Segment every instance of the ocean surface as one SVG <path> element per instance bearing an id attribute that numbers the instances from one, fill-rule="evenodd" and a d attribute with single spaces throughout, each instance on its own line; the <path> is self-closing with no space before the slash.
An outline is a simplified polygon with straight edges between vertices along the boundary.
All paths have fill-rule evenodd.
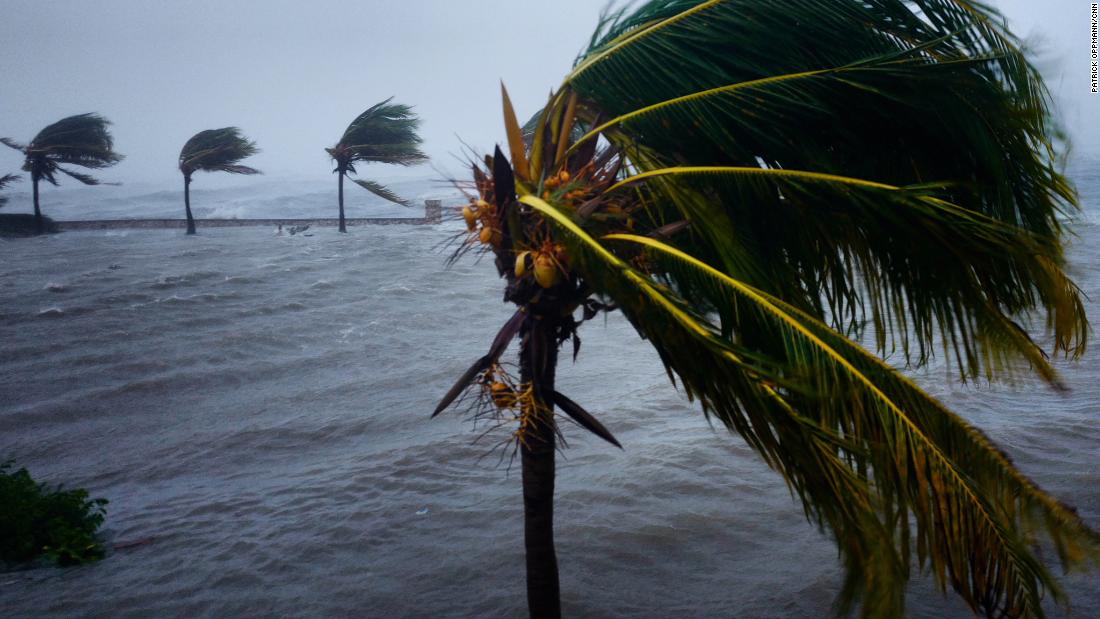
<path id="1" fill-rule="evenodd" d="M 526 615 L 519 469 L 498 460 L 502 432 L 475 441 L 484 429 L 453 411 L 429 421 L 430 411 L 460 373 L 483 353 L 510 312 L 490 262 L 467 259 L 445 269 L 445 241 L 460 228 L 453 222 L 437 226 L 377 226 L 277 236 L 271 228 L 208 229 L 191 238 L 176 230 L 73 232 L 31 239 L 0 239 L 0 460 L 12 458 L 42 480 L 85 488 L 110 500 L 104 536 L 109 545 L 146 542 L 114 551 L 98 564 L 67 569 L 39 568 L 0 573 L 0 617 L 518 617 Z M 569 617 L 820 617 L 827 614 L 842 577 L 832 542 L 807 523 L 781 481 L 735 436 L 708 424 L 668 381 L 657 357 L 619 315 L 585 324 L 579 360 L 559 368 L 559 389 L 600 417 L 625 446 L 621 451 L 571 425 L 563 428 L 569 444 L 559 460 L 556 523 L 564 612 Z M 1082 360 L 1058 363 L 1072 392 L 1062 396 L 1029 379 L 1013 385 L 955 385 L 937 365 L 920 374 L 920 382 L 993 437 L 1028 475 L 1100 529 L 1100 343 L 1095 342 Z M 238 188 L 194 191 L 198 217 L 315 217 L 335 213 L 334 186 L 274 181 Z M 43 210 L 56 219 L 182 216 L 178 187 L 81 188 L 43 191 Z M 1070 249 L 1071 271 L 1087 296 L 1093 321 L 1100 320 L 1100 167 L 1091 159 L 1072 169 L 1085 205 Z M 970 611 L 922 577 L 915 577 L 908 601 L 912 617 L 967 617 Z M 1100 572 L 1064 578 L 1077 617 L 1100 616 Z M 454 203 L 454 193 L 438 183 L 405 180 L 394 187 L 417 201 L 433 196 Z M 349 216 L 409 214 L 350 192 Z M 26 211 L 24 186 L 4 211 Z"/>

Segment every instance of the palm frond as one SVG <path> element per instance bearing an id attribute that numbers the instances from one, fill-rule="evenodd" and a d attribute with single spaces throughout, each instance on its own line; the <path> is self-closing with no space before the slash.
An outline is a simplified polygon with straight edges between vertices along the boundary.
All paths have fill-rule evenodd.
<path id="1" fill-rule="evenodd" d="M 80 173 L 57 166 L 56 170 L 77 180 L 86 185 L 97 185 L 101 184 L 99 180 L 87 174 Z"/>
<path id="2" fill-rule="evenodd" d="M 1083 350 L 1087 325 L 1077 289 L 1064 285 L 1061 213 L 1074 206 L 1074 193 L 1054 167 L 1045 94 L 1037 76 L 987 9 L 945 0 L 857 2 L 693 2 L 666 0 L 650 2 L 612 26 L 583 58 L 566 83 L 586 101 L 589 117 L 597 108 L 611 118 L 597 134 L 633 152 L 631 163 L 639 173 L 677 166 L 723 166 L 841 176 L 928 192 L 923 204 L 949 203 L 960 216 L 995 220 L 1034 240 L 1040 250 L 1026 257 L 1021 250 L 997 257 L 998 244 L 979 238 L 949 249 L 941 236 L 918 237 L 908 211 L 889 214 L 842 206 L 862 200 L 862 191 L 789 191 L 789 183 L 763 182 L 751 177 L 661 183 L 649 196 L 680 211 L 701 208 L 688 202 L 708 201 L 709 227 L 737 231 L 738 238 L 713 235 L 691 253 L 717 259 L 724 269 L 850 331 L 866 324 L 874 330 L 880 353 L 900 347 L 914 364 L 924 363 L 945 340 L 965 376 L 990 378 L 1020 339 L 1006 337 L 1004 316 L 1024 316 L 1041 309 L 1048 313 L 1057 349 L 1076 356 Z M 949 269 L 949 278 L 929 279 L 936 270 L 912 260 L 973 265 L 971 251 L 988 256 L 971 270 Z M 752 265 L 732 263 L 728 243 L 754 248 Z M 814 14 L 816 19 L 793 30 L 783 26 L 792 14 Z M 903 277 L 874 277 L 900 265 Z M 974 316 L 986 315 L 985 327 L 964 324 Z M 976 338 L 959 330 L 984 331 L 991 335 Z M 792 218 L 806 215 L 807 225 L 790 225 Z M 941 246 L 942 253 L 922 250 L 929 242 Z"/>
<path id="3" fill-rule="evenodd" d="M 634 242 L 672 264 L 678 279 L 696 278 L 699 290 L 708 286 L 742 322 L 734 332 L 753 331 L 755 341 L 771 343 L 768 358 L 783 361 L 785 375 L 804 382 L 798 392 L 814 394 L 798 409 L 822 425 L 862 445 L 848 455 L 854 470 L 874 475 L 868 481 L 879 495 L 879 502 L 904 515 L 912 511 L 916 524 L 916 541 L 920 562 L 929 562 L 942 588 L 948 582 L 973 603 L 1037 614 L 1044 589 L 1063 602 L 1061 590 L 1046 568 L 1028 550 L 1035 525 L 1045 529 L 1067 568 L 1088 555 L 1100 566 L 1100 535 L 1088 529 L 1074 511 L 1041 492 L 982 434 L 895 370 L 813 317 L 706 264 L 669 245 L 650 238 L 619 234 L 606 236 L 606 240 Z M 984 549 L 989 555 L 979 565 L 972 565 L 967 547 Z M 894 520 L 899 524 L 898 539 L 909 540 L 907 516 Z"/>
<path id="4" fill-rule="evenodd" d="M 410 165 L 426 161 L 428 157 L 418 149 L 422 141 L 417 132 L 420 122 L 410 106 L 402 104 L 392 104 L 392 97 L 365 110 L 348 126 L 336 146 L 326 149 L 342 169 L 357 161 L 362 161 Z"/>
<path id="5" fill-rule="evenodd" d="M 388 201 L 402 205 L 407 207 L 412 206 L 410 202 L 402 198 L 386 187 L 373 181 L 360 179 L 351 179 L 355 183 L 381 198 Z"/>
<path id="6" fill-rule="evenodd" d="M 25 152 L 27 146 L 20 144 L 9 138 L 3 137 L 5 138 L 0 138 L 0 143 L 1 143 L 9 147 L 22 152 Z"/>
<path id="7" fill-rule="evenodd" d="M 186 176 L 196 171 L 219 171 L 237 174 L 259 174 L 260 170 L 237 164 L 242 160 L 259 152 L 254 142 L 244 137 L 240 129 L 235 126 L 201 131 L 194 135 L 184 144 L 179 157 L 179 168 Z"/>
<path id="8" fill-rule="evenodd" d="M 21 176 L 14 174 L 8 174 L 0 177 L 0 189 L 2 189 L 6 186 L 14 182 L 17 182 L 21 180 Z M 4 206 L 7 202 L 8 198 L 5 196 L 0 196 L 0 207 Z"/>
<path id="9" fill-rule="evenodd" d="M 122 160 L 123 156 L 113 151 L 113 139 L 108 129 L 110 122 L 97 114 L 87 113 L 64 118 L 42 129 L 25 149 L 28 159 L 45 159 L 58 163 L 76 165 L 95 169 L 108 167 Z"/>

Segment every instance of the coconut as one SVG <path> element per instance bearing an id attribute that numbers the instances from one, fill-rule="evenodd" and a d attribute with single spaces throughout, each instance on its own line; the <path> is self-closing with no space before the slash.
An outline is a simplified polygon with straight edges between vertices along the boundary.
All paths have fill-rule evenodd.
<path id="1" fill-rule="evenodd" d="M 499 238 L 499 233 L 489 226 L 483 226 L 479 234 L 480 243 L 487 244 L 495 243 Z"/>
<path id="2" fill-rule="evenodd" d="M 504 383 L 497 381 L 490 384 L 490 395 L 495 405 L 501 408 L 509 408 L 515 405 L 516 400 L 516 396 L 514 391 Z"/>
<path id="3" fill-rule="evenodd" d="M 475 230 L 476 226 L 477 217 L 472 209 L 468 206 L 464 206 L 462 210 L 462 215 L 466 223 L 468 230 L 471 231 Z"/>
<path id="4" fill-rule="evenodd" d="M 537 283 L 544 288 L 549 288 L 557 284 L 560 279 L 560 272 L 556 263 L 551 254 L 547 253 L 540 253 L 535 257 L 534 264 L 534 272 Z"/>
<path id="5" fill-rule="evenodd" d="M 516 257 L 514 271 L 517 278 L 523 277 L 527 270 L 527 260 L 531 252 L 527 251 L 521 251 Z"/>

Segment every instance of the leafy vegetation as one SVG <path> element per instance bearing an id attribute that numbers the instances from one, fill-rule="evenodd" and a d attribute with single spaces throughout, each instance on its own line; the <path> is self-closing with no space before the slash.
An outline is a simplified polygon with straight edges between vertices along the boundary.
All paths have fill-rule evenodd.
<path id="1" fill-rule="evenodd" d="M 559 347 L 576 339 L 579 324 L 603 311 L 620 310 L 660 356 L 674 384 L 753 448 L 783 478 L 811 521 L 834 537 L 847 576 L 836 609 L 869 617 L 903 617 L 906 585 L 914 562 L 945 591 L 949 586 L 975 611 L 991 616 L 1040 617 L 1046 597 L 1065 604 L 1065 593 L 1035 549 L 1039 539 L 1054 549 L 1066 569 L 1100 565 L 1100 537 L 1069 508 L 1037 487 L 984 434 L 882 359 L 888 353 L 907 366 L 920 367 L 940 351 L 963 381 L 1009 378 L 1033 371 L 1054 389 L 1063 388 L 1046 352 L 1027 334 L 1034 317 L 1046 316 L 1051 351 L 1075 358 L 1085 349 L 1088 325 L 1078 288 L 1064 272 L 1063 220 L 1076 207 L 1076 195 L 1059 171 L 1047 90 L 995 10 L 963 0 L 649 0 L 606 16 L 561 86 L 524 132 L 504 92 L 504 121 L 510 150 L 473 161 L 464 251 L 491 253 L 517 313 L 435 409 L 436 415 L 458 400 L 512 428 L 522 461 L 528 600 L 532 617 L 561 614 L 552 524 L 556 450 L 561 439 L 554 408 L 616 445 L 607 427 L 554 388 Z M 509 341 L 520 337 L 520 376 L 512 377 L 498 361 Z M 875 344 L 878 355 L 856 344 L 864 335 Z"/>
<path id="2" fill-rule="evenodd" d="M 90 499 L 87 491 L 82 489 L 64 490 L 60 487 L 54 488 L 35 482 L 24 467 L 13 471 L 13 462 L 0 463 L 0 539 L 0 560 L 7 562 L 26 562 L 42 556 L 59 565 L 70 565 L 91 562 L 104 558 L 104 548 L 94 535 L 104 520 L 108 501 L 104 499 Z"/>
<path id="3" fill-rule="evenodd" d="M 333 172 L 338 175 L 339 232 L 346 232 L 343 192 L 343 182 L 345 177 L 356 172 L 355 163 L 381 163 L 408 166 L 424 162 L 429 158 L 418 149 L 421 139 L 416 132 L 420 122 L 410 106 L 390 103 L 392 97 L 367 109 L 350 124 L 336 145 L 325 150 L 337 165 Z M 352 179 L 355 183 L 374 194 L 388 201 L 408 206 L 408 202 L 386 187 L 373 181 L 361 179 Z"/>
<path id="4" fill-rule="evenodd" d="M 57 173 L 63 173 L 87 185 L 97 185 L 101 182 L 90 175 L 69 170 L 61 165 L 73 165 L 94 169 L 106 168 L 122 160 L 123 156 L 113 151 L 113 139 L 108 130 L 109 121 L 96 114 L 81 114 L 65 118 L 42 129 L 28 145 L 22 145 L 8 138 L 0 138 L 0 142 L 25 154 L 25 161 L 22 169 L 31 175 L 35 216 L 39 232 L 43 231 L 44 227 L 39 202 L 39 181 L 44 179 L 54 186 L 58 186 Z"/>
<path id="5" fill-rule="evenodd" d="M 8 174 L 0 177 L 0 189 L 2 189 L 7 185 L 20 180 L 20 176 L 13 174 Z M 8 198 L 5 196 L 0 196 L 0 207 L 3 207 L 7 202 Z"/>
<path id="6" fill-rule="evenodd" d="M 179 168 L 184 177 L 185 189 L 185 210 L 187 221 L 187 234 L 196 234 L 196 228 L 190 205 L 189 189 L 193 173 L 197 171 L 213 172 L 217 171 L 245 175 L 262 174 L 258 169 L 238 164 L 240 161 L 257 153 L 258 149 L 254 142 L 245 138 L 237 126 L 201 131 L 190 138 L 182 148 L 179 158 Z"/>

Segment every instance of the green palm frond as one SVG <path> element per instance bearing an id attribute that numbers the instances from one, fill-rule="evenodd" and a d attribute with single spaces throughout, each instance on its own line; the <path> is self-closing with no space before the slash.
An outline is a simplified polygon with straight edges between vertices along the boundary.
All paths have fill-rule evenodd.
<path id="1" fill-rule="evenodd" d="M 93 185 L 91 186 L 102 184 L 99 180 L 90 175 L 81 173 L 58 166 L 56 170 L 86 185 Z"/>
<path id="2" fill-rule="evenodd" d="M 0 189 L 2 189 L 6 186 L 14 182 L 17 182 L 21 180 L 21 176 L 14 174 L 8 174 L 0 177 Z M 3 196 L 0 196 L 0 207 L 4 206 L 7 201 L 7 197 Z"/>
<path id="3" fill-rule="evenodd" d="M 369 108 L 359 115 L 347 128 L 337 144 L 333 148 L 326 149 L 337 162 L 339 168 L 346 169 L 348 165 L 359 161 L 385 163 L 401 165 L 413 165 L 427 160 L 427 156 L 418 149 L 422 141 L 417 132 L 420 122 L 410 106 L 402 104 L 392 104 L 392 97 Z"/>
<path id="4" fill-rule="evenodd" d="M 837 191 L 805 191 L 795 198 L 777 184 L 749 178 L 661 183 L 652 190 L 654 200 L 684 202 L 683 185 L 695 187 L 699 199 L 721 203 L 721 227 L 738 230 L 740 244 L 763 248 L 754 266 L 721 261 L 724 268 L 848 330 L 870 323 L 883 351 L 899 346 L 917 364 L 928 358 L 938 341 L 946 341 L 967 377 L 988 376 L 1014 350 L 1011 338 L 957 333 L 960 316 L 986 316 L 986 325 L 1042 307 L 1052 314 L 1057 348 L 1074 356 L 1083 350 L 1086 325 L 1077 291 L 1059 276 L 1029 277 L 1061 268 L 1061 213 L 1074 206 L 1074 194 L 1051 160 L 1045 92 L 1034 71 L 986 10 L 951 1 L 857 3 L 816 1 L 764 3 L 730 0 L 719 2 L 650 1 L 641 12 L 621 19 L 582 59 L 566 84 L 611 119 L 599 135 L 638 154 L 630 160 L 638 172 L 681 166 L 721 166 L 790 170 L 868 180 L 897 187 L 926 187 L 928 198 L 1013 227 L 1039 240 L 1041 252 L 1014 251 L 997 258 L 997 244 L 951 246 L 940 236 L 919 237 L 904 214 L 891 214 L 892 228 L 867 220 Z M 913 265 L 913 256 L 949 264 L 974 264 L 972 253 L 986 253 L 981 270 L 947 269 L 930 282 L 931 264 Z M 795 28 L 781 27 L 793 15 L 811 15 Z M 897 270 L 900 276 L 877 280 L 870 274 Z M 805 225 L 790 225 L 791 217 L 809 217 Z M 923 251 L 931 243 L 940 251 Z"/>
<path id="5" fill-rule="evenodd" d="M 56 172 L 60 171 L 88 184 L 97 184 L 94 178 L 84 174 L 75 173 L 59 168 L 61 164 L 75 165 L 93 169 L 102 169 L 122 161 L 123 156 L 113 151 L 113 139 L 108 129 L 110 122 L 97 114 L 88 113 L 67 117 L 42 129 L 28 145 L 22 145 L 6 138 L 0 139 L 7 146 L 23 151 L 26 159 L 22 169 L 31 173 L 32 180 L 44 179 L 57 186 Z"/>
<path id="6" fill-rule="evenodd" d="M 1100 566 L 1100 535 L 1090 530 L 1074 511 L 1046 495 L 1014 467 L 1006 456 L 982 434 L 888 365 L 806 313 L 737 280 L 671 246 L 650 238 L 622 234 L 606 236 L 606 240 L 636 243 L 666 262 L 678 280 L 695 279 L 697 291 L 709 287 L 717 302 L 734 308 L 743 329 L 754 331 L 758 340 L 772 345 L 767 358 L 783 363 L 783 375 L 803 383 L 791 391 L 813 395 L 797 408 L 860 447 L 845 453 L 857 470 L 873 471 L 872 485 L 881 503 L 902 514 L 913 512 L 916 522 L 916 545 L 921 563 L 929 562 L 942 588 L 948 580 L 969 599 L 985 600 L 997 595 L 1007 596 L 1002 600 L 993 599 L 992 606 L 1026 610 L 1036 615 L 1044 588 L 1057 600 L 1064 602 L 1059 585 L 1027 549 L 1035 528 L 1045 528 L 1065 566 L 1089 554 Z M 984 548 L 990 553 L 984 573 L 974 569 L 959 548 Z M 901 519 L 903 540 L 910 538 L 909 523 Z"/>
<path id="7" fill-rule="evenodd" d="M 941 330 L 963 377 L 983 375 L 992 380 L 994 368 L 1012 369 L 1012 359 L 1022 354 L 1049 382 L 1056 382 L 1052 368 L 1031 340 L 1020 337 L 1020 329 L 1009 317 L 1031 310 L 1036 292 L 1056 321 L 1069 320 L 1057 330 L 1059 348 L 1076 353 L 1083 349 L 1087 324 L 1078 291 L 1057 269 L 1051 269 L 1051 257 L 1061 250 L 1052 239 L 935 197 L 947 184 L 931 183 L 902 187 L 830 174 L 755 167 L 679 167 L 648 170 L 620 182 L 611 190 L 651 179 L 673 179 L 655 186 L 657 193 L 679 193 L 683 203 L 685 184 L 698 188 L 702 196 L 715 189 L 748 205 L 774 202 L 773 211 L 756 217 L 776 225 L 768 238 L 773 241 L 791 235 L 816 254 L 805 258 L 807 267 L 842 275 L 862 285 L 862 290 L 850 288 L 848 282 L 837 284 L 827 310 L 852 322 L 864 320 L 864 309 L 870 307 L 875 334 L 881 336 L 880 349 L 890 346 L 921 362 L 932 352 L 926 345 L 938 337 L 937 327 L 951 326 Z M 802 307 L 814 307 L 820 299 L 771 286 Z M 731 272 L 746 273 L 746 268 L 726 260 Z M 1033 281 L 1035 289 L 1018 289 L 1018 281 Z M 681 210 L 690 218 L 696 212 L 689 206 Z M 889 281 L 875 277 L 877 273 L 891 273 Z M 798 220 L 795 230 L 781 223 Z M 758 225 L 762 236 L 767 233 L 764 222 Z M 894 325 L 883 323 L 893 312 Z M 940 247 L 938 252 L 927 251 L 930 246 Z M 910 356 L 912 343 L 919 352 Z"/>
<path id="8" fill-rule="evenodd" d="M 4 137 L 6 138 L 0 138 L 0 143 L 1 143 L 9 147 L 22 152 L 26 150 L 26 146 L 14 141 L 14 140 Z"/>
<path id="9" fill-rule="evenodd" d="M 235 174 L 252 175 L 261 173 L 260 171 L 247 166 L 239 165 L 240 161 L 259 152 L 254 142 L 244 137 L 240 129 L 235 126 L 201 131 L 190 138 L 182 148 L 179 158 L 179 169 L 187 176 L 196 171 L 220 171 Z"/>
<path id="10" fill-rule="evenodd" d="M 402 205 L 407 207 L 412 205 L 409 201 L 402 198 L 386 187 L 378 183 L 369 180 L 359 179 L 351 179 L 358 185 L 385 200 Z"/>
<path id="11" fill-rule="evenodd" d="M 44 156 L 59 163 L 72 164 L 90 168 L 104 168 L 121 161 L 123 156 L 113 151 L 113 139 L 108 130 L 109 121 L 99 115 L 88 113 L 65 118 L 44 128 L 36 135 L 27 148 L 29 156 Z"/>

